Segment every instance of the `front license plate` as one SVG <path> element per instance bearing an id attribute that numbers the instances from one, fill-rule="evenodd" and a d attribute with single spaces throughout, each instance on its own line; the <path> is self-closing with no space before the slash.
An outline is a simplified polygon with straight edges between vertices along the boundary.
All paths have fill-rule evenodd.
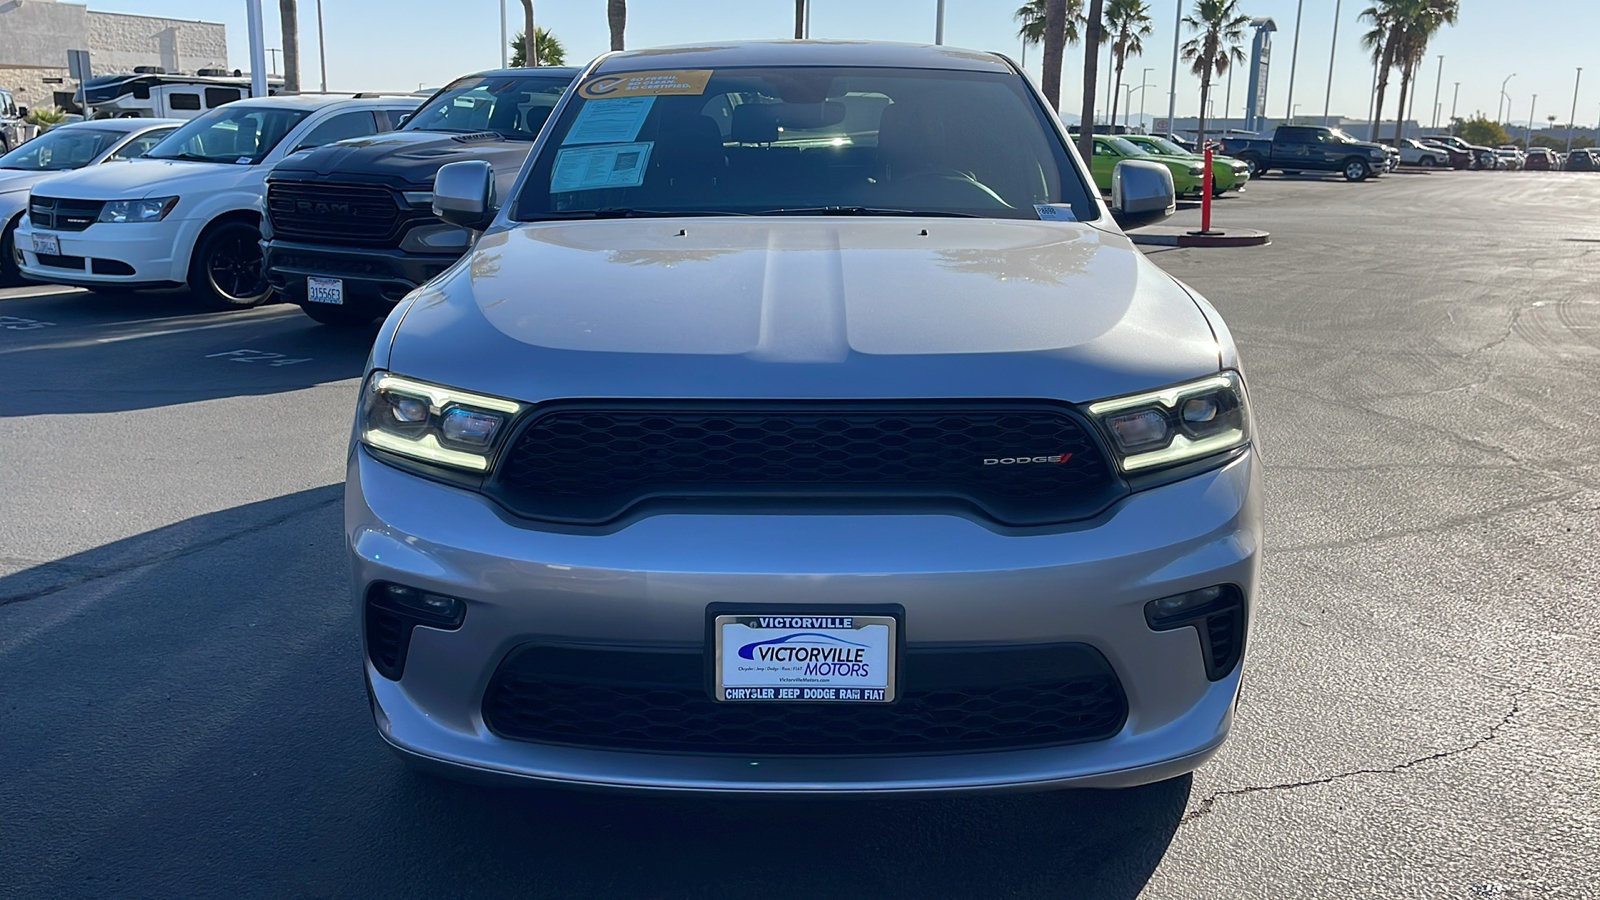
<path id="1" fill-rule="evenodd" d="M 713 624 L 714 654 L 714 700 L 730 702 L 892 703 L 896 698 L 897 618 L 883 615 L 739 614 L 715 616 Z"/>
<path id="2" fill-rule="evenodd" d="M 60 255 L 59 237 L 51 234 L 42 234 L 34 233 L 32 237 L 33 251 L 38 254 Z"/>
<path id="3" fill-rule="evenodd" d="M 342 288 L 342 280 L 337 278 L 307 277 L 307 298 L 308 302 L 336 305 L 342 305 L 343 301 Z"/>

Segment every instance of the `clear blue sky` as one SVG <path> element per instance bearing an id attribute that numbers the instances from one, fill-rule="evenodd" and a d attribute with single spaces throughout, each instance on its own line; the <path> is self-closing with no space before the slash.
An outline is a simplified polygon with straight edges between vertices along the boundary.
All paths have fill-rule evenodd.
<path id="1" fill-rule="evenodd" d="M 1591 0 L 1461 0 L 1460 22 L 1437 36 L 1421 79 L 1413 116 L 1425 123 L 1431 121 L 1438 53 L 1446 55 L 1440 104 L 1448 117 L 1455 82 L 1460 80 L 1459 114 L 1495 111 L 1502 81 L 1510 73 L 1511 121 L 1526 121 L 1532 95 L 1537 93 L 1536 123 L 1553 113 L 1566 121 L 1572 103 L 1575 66 L 1585 66 L 1588 82 L 1580 92 L 1576 121 L 1593 124 L 1600 118 L 1600 42 L 1594 38 L 1600 19 Z M 330 88 L 396 90 L 438 85 L 458 75 L 499 64 L 499 0 L 323 0 Z M 630 0 L 628 38 L 630 48 L 723 39 L 788 37 L 792 29 L 793 0 Z M 932 42 L 935 0 L 813 0 L 812 36 Z M 1323 112 L 1335 0 L 1305 0 L 1293 96 L 1301 116 Z M 1368 108 L 1373 66 L 1357 43 L 1362 29 L 1356 17 L 1372 0 L 1343 0 L 1330 112 L 1364 119 Z M 1023 0 L 947 0 L 946 43 L 1019 55 L 1012 14 Z M 93 9 L 222 21 L 227 25 L 232 67 L 248 67 L 245 0 L 88 0 Z M 540 23 L 564 42 L 570 62 L 584 62 L 608 48 L 604 0 L 535 0 Z M 1177 0 L 1149 0 L 1156 26 L 1141 59 L 1130 59 L 1126 77 L 1137 85 L 1145 67 L 1151 67 L 1148 113 L 1165 114 Z M 1286 114 L 1297 0 L 1244 0 L 1243 12 L 1276 20 L 1268 115 Z M 299 0 L 304 83 L 317 84 L 316 0 Z M 1179 69 L 1177 115 L 1192 115 L 1198 110 L 1198 79 Z M 1063 96 L 1079 96 L 1083 51 L 1070 48 Z M 264 0 L 269 46 L 279 46 L 277 0 Z M 1233 81 L 1232 114 L 1242 114 L 1244 79 Z M 507 0 L 513 34 L 521 20 L 521 0 Z M 1038 48 L 1029 49 L 1028 68 L 1038 75 Z M 1219 94 L 1214 107 L 1220 115 L 1224 97 Z"/>

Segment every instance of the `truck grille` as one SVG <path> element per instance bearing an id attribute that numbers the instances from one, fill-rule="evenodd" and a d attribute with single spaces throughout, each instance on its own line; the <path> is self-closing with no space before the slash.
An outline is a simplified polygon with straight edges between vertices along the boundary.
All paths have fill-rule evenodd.
<path id="1" fill-rule="evenodd" d="M 1081 643 L 996 649 L 907 649 L 900 701 L 890 704 L 719 703 L 710 699 L 704 686 L 704 655 L 697 650 L 651 652 L 631 649 L 526 645 L 513 651 L 496 671 L 483 701 L 484 720 L 495 733 L 510 739 L 610 749 L 710 754 L 844 756 L 921 754 L 1050 746 L 1109 738 L 1122 729 L 1127 703 L 1119 680 L 1099 651 Z"/>
<path id="2" fill-rule="evenodd" d="M 106 201 L 96 201 L 42 197 L 36 194 L 29 200 L 29 218 L 33 227 L 44 229 L 69 232 L 81 232 L 97 221 Z"/>
<path id="3" fill-rule="evenodd" d="M 576 524 L 603 524 L 646 504 L 718 504 L 755 502 L 793 506 L 849 505 L 974 511 L 1003 525 L 1040 525 L 1096 515 L 1125 492 L 1088 427 L 1064 406 L 1032 402 L 856 404 L 770 403 L 703 406 L 623 401 L 559 404 L 533 417 L 513 438 L 486 489 L 508 507 L 526 517 Z"/>
<path id="4" fill-rule="evenodd" d="M 267 210 L 274 235 L 294 239 L 310 239 L 318 242 L 370 246 L 397 244 L 399 231 L 404 219 L 423 217 L 432 213 L 401 208 L 393 191 L 381 186 L 271 180 L 267 190 Z"/>

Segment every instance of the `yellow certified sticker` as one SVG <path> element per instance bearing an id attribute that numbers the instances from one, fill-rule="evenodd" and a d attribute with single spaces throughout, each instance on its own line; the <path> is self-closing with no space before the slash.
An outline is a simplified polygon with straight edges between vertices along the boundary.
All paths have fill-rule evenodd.
<path id="1" fill-rule="evenodd" d="M 714 70 L 659 70 L 601 75 L 590 79 L 579 87 L 580 96 L 590 99 L 639 96 L 670 95 L 702 95 Z"/>

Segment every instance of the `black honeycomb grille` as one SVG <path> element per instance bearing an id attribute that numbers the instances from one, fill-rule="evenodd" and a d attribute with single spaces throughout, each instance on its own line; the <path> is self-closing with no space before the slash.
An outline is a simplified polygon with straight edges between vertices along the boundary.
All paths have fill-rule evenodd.
<path id="1" fill-rule="evenodd" d="M 273 180 L 267 186 L 266 208 L 275 235 L 293 239 L 305 239 L 338 244 L 388 246 L 397 244 L 402 220 L 432 214 L 423 210 L 402 210 L 394 192 L 382 186 Z"/>
<path id="2" fill-rule="evenodd" d="M 513 509 L 530 517 L 594 524 L 617 518 L 642 501 L 665 499 L 871 499 L 879 501 L 957 503 L 972 507 L 1006 525 L 1034 525 L 1086 517 L 1105 507 L 1122 492 L 1095 440 L 1073 415 L 1059 407 L 1018 405 L 975 408 L 970 402 L 961 406 L 909 406 L 902 408 L 824 408 L 807 404 L 767 405 L 757 408 L 557 407 L 535 417 L 513 440 L 490 487 Z M 1057 458 L 1061 461 L 1014 463 L 1014 459 Z"/>
<path id="3" fill-rule="evenodd" d="M 894 705 L 840 704 L 716 703 L 700 682 L 702 657 L 697 653 L 637 654 L 533 646 L 514 651 L 497 672 L 484 699 L 484 718 L 492 730 L 505 738 L 597 748 L 741 755 L 896 755 L 1037 747 L 1104 739 L 1118 733 L 1126 717 L 1126 701 L 1119 682 L 1099 653 L 1083 645 L 1061 645 L 1049 648 L 998 652 L 966 665 L 956 653 L 909 652 L 903 697 Z M 995 683 L 983 684 L 960 675 L 980 670 Z M 616 672 L 637 670 L 638 680 L 622 682 Z M 1007 666 L 1007 655 L 1018 656 L 1018 665 Z M 604 668 L 592 660 L 614 657 Z M 628 656 L 645 658 L 637 668 Z"/>

